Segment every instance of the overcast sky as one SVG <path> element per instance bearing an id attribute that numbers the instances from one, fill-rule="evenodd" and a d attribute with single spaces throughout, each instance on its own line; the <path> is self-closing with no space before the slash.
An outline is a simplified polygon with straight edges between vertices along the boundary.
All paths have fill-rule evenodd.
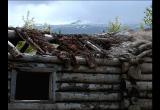
<path id="1" fill-rule="evenodd" d="M 77 20 L 81 20 L 83 22 L 81 23 L 101 24 L 106 24 L 117 16 L 119 16 L 121 22 L 125 24 L 136 24 L 141 22 L 144 16 L 144 12 L 146 7 L 150 6 L 152 3 L 152 1 L 101 1 L 38 1 L 33 1 L 29 0 L 31 1 L 9 1 L 8 4 L 8 25 L 16 26 L 20 26 L 23 24 L 22 17 L 24 15 L 26 15 L 28 9 L 30 12 L 30 16 L 35 18 L 36 23 L 39 24 L 47 23 L 52 24 L 68 24 Z"/>

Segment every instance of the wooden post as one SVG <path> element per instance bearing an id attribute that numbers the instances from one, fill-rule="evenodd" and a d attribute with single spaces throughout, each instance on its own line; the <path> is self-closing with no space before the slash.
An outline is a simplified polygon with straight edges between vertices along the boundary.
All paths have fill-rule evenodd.
<path id="1" fill-rule="evenodd" d="M 11 75 L 11 93 L 10 100 L 11 102 L 15 100 L 16 88 L 16 83 L 17 71 L 16 70 L 12 70 Z"/>
<path id="2" fill-rule="evenodd" d="M 56 99 L 55 99 L 56 85 L 56 72 L 55 71 L 50 74 L 49 87 L 49 100 L 54 103 L 55 103 Z"/>

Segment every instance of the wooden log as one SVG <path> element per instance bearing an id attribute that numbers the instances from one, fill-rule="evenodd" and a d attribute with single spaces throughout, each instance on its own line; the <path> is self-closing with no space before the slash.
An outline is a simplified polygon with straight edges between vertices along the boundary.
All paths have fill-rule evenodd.
<path id="1" fill-rule="evenodd" d="M 77 68 L 72 67 L 68 68 L 62 68 L 62 71 L 69 72 L 70 71 L 74 72 L 78 72 L 93 73 L 103 73 L 110 74 L 108 73 L 120 74 L 121 72 L 121 68 L 120 67 L 106 66 L 101 66 L 93 68 L 89 68 L 88 66 L 80 66 Z"/>
<path id="2" fill-rule="evenodd" d="M 145 50 L 151 49 L 152 47 L 152 42 L 148 42 L 148 43 L 142 45 L 138 47 L 138 50 L 141 52 Z"/>
<path id="3" fill-rule="evenodd" d="M 88 83 L 119 83 L 120 81 L 120 75 L 103 74 L 97 74 L 81 73 L 57 73 L 57 81 L 60 82 L 73 82 Z"/>
<path id="4" fill-rule="evenodd" d="M 116 93 L 102 92 L 57 92 L 56 95 L 56 101 L 60 102 L 69 101 L 83 101 L 81 102 L 86 101 L 93 101 L 91 102 L 100 101 L 118 101 L 122 98 L 120 98 L 120 93 Z"/>
<path id="5" fill-rule="evenodd" d="M 148 98 L 146 99 L 150 98 L 151 100 L 152 96 L 152 93 L 147 91 L 142 91 L 144 92 L 140 92 L 139 97 L 140 98 Z"/>
<path id="6" fill-rule="evenodd" d="M 136 56 L 138 57 L 136 58 L 140 58 L 138 59 L 148 56 L 152 56 L 152 49 L 144 51 L 140 54 Z"/>
<path id="7" fill-rule="evenodd" d="M 12 89 L 11 88 L 11 83 L 8 79 L 8 90 Z"/>
<path id="8" fill-rule="evenodd" d="M 114 103 L 106 102 L 96 103 L 98 102 L 88 102 L 90 103 L 86 102 L 84 103 L 57 103 L 56 105 L 57 107 L 56 108 L 60 110 L 74 110 L 72 109 L 77 110 L 91 110 L 95 109 L 99 110 L 103 109 L 102 110 L 106 109 L 105 110 L 109 109 L 107 110 L 116 110 L 120 108 L 119 103 L 115 102 Z"/>
<path id="9" fill-rule="evenodd" d="M 141 59 L 144 61 L 142 62 L 148 63 L 152 63 L 152 58 L 150 57 L 145 57 Z"/>
<path id="10" fill-rule="evenodd" d="M 152 81 L 152 74 L 142 74 L 138 80 L 139 81 Z"/>
<path id="11" fill-rule="evenodd" d="M 139 99 L 138 102 L 138 106 L 139 104 L 142 109 L 143 110 L 152 110 L 152 99 Z"/>
<path id="12" fill-rule="evenodd" d="M 37 72 L 42 73 L 47 73 L 55 71 L 54 70 L 54 68 L 50 68 L 36 67 L 33 68 L 29 67 L 16 67 L 14 68 L 20 71 L 29 72 L 34 72 L 39 73 Z"/>
<path id="13" fill-rule="evenodd" d="M 51 56 L 45 55 L 41 56 L 39 55 L 32 55 L 24 54 L 23 53 L 22 58 L 16 58 L 16 59 L 9 55 L 8 54 L 8 59 L 11 61 L 27 62 L 31 62 L 44 63 L 64 63 L 55 56 Z M 95 61 L 95 62 L 97 65 L 101 65 L 116 66 L 120 66 L 121 63 L 120 62 L 117 58 L 109 59 L 100 59 L 96 58 Z M 85 58 L 78 56 L 76 56 L 77 63 L 80 64 L 87 64 Z"/>
<path id="14" fill-rule="evenodd" d="M 152 82 L 151 81 L 147 82 L 149 81 L 138 81 L 136 82 L 139 90 L 142 91 L 152 91 Z M 131 88 L 132 86 L 132 84 L 128 81 L 126 81 L 126 88 Z"/>
<path id="15" fill-rule="evenodd" d="M 134 105 L 130 105 L 131 104 L 130 101 L 128 99 L 125 99 L 125 102 L 123 103 L 124 104 L 123 106 L 125 107 L 123 109 L 126 108 L 127 110 L 152 110 L 152 99 L 138 99 L 138 101 L 137 102 L 136 101 Z M 138 109 L 140 107 L 140 109 Z M 138 106 L 136 107 L 136 106 Z M 135 107 L 134 107 L 135 106 Z M 138 107 L 138 108 L 137 107 Z"/>
<path id="16" fill-rule="evenodd" d="M 20 102 L 22 103 L 9 103 L 8 105 L 8 109 L 11 110 L 92 110 L 97 108 L 97 110 L 104 109 L 102 110 L 106 109 L 110 109 L 115 110 L 119 109 L 119 103 L 115 102 L 114 103 L 104 102 L 103 103 L 91 102 L 87 103 L 89 102 L 81 103 L 68 103 L 70 102 L 64 103 L 60 103 L 50 104 L 34 103 L 24 103 Z"/>
<path id="17" fill-rule="evenodd" d="M 116 91 L 120 90 L 120 84 L 93 84 L 79 83 L 57 83 L 57 91 Z"/>
<path id="18" fill-rule="evenodd" d="M 145 63 L 141 64 L 141 69 L 142 73 L 152 73 L 152 63 Z"/>
<path id="19" fill-rule="evenodd" d="M 22 41 L 24 39 L 22 39 L 18 36 L 14 30 L 8 30 L 8 39 L 11 40 L 12 39 Z M 44 38 L 48 41 L 50 41 L 54 39 L 53 36 L 46 34 L 44 34 Z"/>
<path id="20" fill-rule="evenodd" d="M 116 66 L 99 66 L 94 68 L 90 68 L 86 65 L 79 65 L 79 67 L 75 68 L 71 66 L 68 68 L 63 68 L 63 66 L 59 64 L 55 64 L 43 63 L 34 63 L 30 62 L 24 63 L 25 62 L 20 62 L 12 61 L 14 62 L 9 61 L 9 65 L 10 64 L 14 65 L 15 68 L 25 68 L 23 67 L 28 68 L 32 68 L 30 69 L 35 68 L 41 67 L 44 68 L 50 68 L 50 69 L 55 67 L 56 66 L 57 66 L 57 70 L 61 71 L 78 72 L 85 72 L 85 73 L 87 72 L 98 73 L 96 72 L 100 73 L 115 74 L 120 74 L 121 72 L 121 68 Z"/>
<path id="21" fill-rule="evenodd" d="M 86 44 L 87 44 L 87 46 L 98 52 L 101 52 L 99 53 L 103 52 L 102 49 L 101 49 L 93 44 L 89 41 L 84 40 L 83 42 Z"/>
<path id="22" fill-rule="evenodd" d="M 17 48 L 9 41 L 8 42 L 8 52 L 13 56 L 11 57 L 17 58 L 15 57 L 20 57 L 21 55 L 21 53 L 17 50 L 19 49 L 15 49 Z"/>

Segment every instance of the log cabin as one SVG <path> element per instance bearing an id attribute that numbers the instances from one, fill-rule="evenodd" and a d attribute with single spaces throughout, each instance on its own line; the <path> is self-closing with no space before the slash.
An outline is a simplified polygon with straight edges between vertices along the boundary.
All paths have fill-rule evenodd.
<path id="1" fill-rule="evenodd" d="M 91 37 L 88 35 L 57 35 L 53 34 L 51 35 L 36 33 L 36 30 L 32 30 L 32 35 L 29 30 L 13 28 L 15 29 L 8 29 L 8 109 L 11 110 L 152 110 L 152 49 L 151 42 L 141 41 L 142 42 L 131 41 L 131 48 L 127 47 L 128 51 L 121 52 L 116 55 L 112 55 L 111 47 L 115 48 L 128 41 L 125 40 L 122 42 L 114 36 L 107 37 L 107 35 L 104 37 Z M 33 54 L 25 53 L 26 49 L 31 45 L 37 52 Z M 16 47 L 21 40 L 25 44 L 19 49 Z M 54 43 L 59 46 L 55 47 Z"/>

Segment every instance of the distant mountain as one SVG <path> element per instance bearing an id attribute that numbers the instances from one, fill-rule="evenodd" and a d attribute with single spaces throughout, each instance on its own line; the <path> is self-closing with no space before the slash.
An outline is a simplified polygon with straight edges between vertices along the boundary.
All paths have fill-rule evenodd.
<path id="1" fill-rule="evenodd" d="M 78 20 L 69 24 L 63 25 L 51 25 L 51 29 L 53 33 L 54 32 L 59 33 L 59 32 L 65 34 L 93 34 L 106 32 L 107 27 L 106 24 L 82 24 L 82 21 L 80 20 Z M 140 24 L 129 24 L 131 25 L 127 25 L 129 29 L 138 30 L 140 26 L 138 25 Z M 39 26 L 41 25 L 37 26 L 39 28 L 42 26 Z"/>

